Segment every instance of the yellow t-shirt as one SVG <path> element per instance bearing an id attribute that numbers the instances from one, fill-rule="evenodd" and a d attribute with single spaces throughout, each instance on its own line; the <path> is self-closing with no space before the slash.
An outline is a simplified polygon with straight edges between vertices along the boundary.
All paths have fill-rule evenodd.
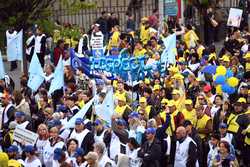
<path id="1" fill-rule="evenodd" d="M 150 33 L 149 28 L 147 29 L 146 30 L 144 25 L 141 25 L 140 30 L 140 38 L 144 45 L 147 44 L 148 40 L 149 42 L 150 37 Z"/>
<path id="2" fill-rule="evenodd" d="M 196 111 L 194 109 L 191 111 L 187 111 L 189 110 L 185 109 L 183 110 L 182 111 L 183 116 L 184 114 L 184 119 L 187 120 L 191 121 L 192 125 L 196 125 L 197 120 Z"/>

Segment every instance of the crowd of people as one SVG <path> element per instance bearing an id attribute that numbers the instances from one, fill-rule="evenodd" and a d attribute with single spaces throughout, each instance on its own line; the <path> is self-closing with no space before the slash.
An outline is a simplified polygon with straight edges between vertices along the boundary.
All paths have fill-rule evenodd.
<path id="1" fill-rule="evenodd" d="M 164 167 L 168 166 L 183 167 L 237 167 L 241 166 L 246 167 L 250 164 L 250 53 L 250 34 L 245 26 L 243 29 L 229 27 L 227 36 L 221 49 L 213 43 L 212 34 L 208 34 L 209 41 L 201 41 L 190 24 L 183 26 L 173 17 L 169 17 L 167 21 L 160 23 L 157 9 L 151 16 L 142 18 L 139 30 L 135 31 L 135 23 L 132 15 L 128 13 L 128 19 L 125 31 L 121 31 L 118 18 L 115 13 L 108 17 L 106 12 L 102 12 L 102 16 L 93 24 L 90 34 L 81 29 L 82 35 L 80 39 L 61 39 L 56 30 L 54 37 L 46 37 L 41 28 L 36 26 L 36 32 L 29 31 L 26 43 L 26 55 L 29 62 L 35 52 L 44 70 L 45 80 L 36 93 L 32 92 L 27 85 L 29 76 L 24 75 L 20 77 L 21 89 L 16 89 L 8 76 L 0 81 L 1 115 L 0 119 L 1 139 L 0 166 L 25 167 L 116 167 Z M 118 76 L 111 80 L 103 73 L 99 74 L 100 79 L 91 78 L 84 73 L 84 69 L 80 67 L 76 70 L 71 67 L 69 49 L 73 48 L 79 53 L 91 58 L 91 37 L 96 36 L 103 36 L 106 46 L 105 55 L 114 55 L 125 54 L 131 57 L 146 56 L 146 61 L 159 61 L 165 47 L 163 39 L 174 33 L 177 37 L 176 48 L 176 64 L 170 64 L 162 71 L 153 70 L 151 79 L 146 77 L 132 86 Z M 93 98 L 95 91 L 98 97 L 98 103 L 102 104 L 109 89 L 114 91 L 114 109 L 110 124 L 96 113 L 95 102 L 88 110 L 84 116 L 75 119 L 73 128 L 68 128 L 64 126 L 75 115 Z M 213 73 L 205 72 L 204 68 L 212 65 L 217 67 L 222 66 L 232 74 L 239 81 L 232 93 L 217 88 Z M 64 63 L 64 88 L 55 91 L 50 97 L 48 91 L 54 70 L 59 60 L 62 56 Z M 24 128 L 38 134 L 38 138 L 34 145 L 14 140 L 15 127 Z M 205 18 L 213 26 L 213 16 L 209 14 Z M 16 64 L 12 61 L 12 69 L 16 69 Z M 12 28 L 8 34 L 15 32 Z"/>

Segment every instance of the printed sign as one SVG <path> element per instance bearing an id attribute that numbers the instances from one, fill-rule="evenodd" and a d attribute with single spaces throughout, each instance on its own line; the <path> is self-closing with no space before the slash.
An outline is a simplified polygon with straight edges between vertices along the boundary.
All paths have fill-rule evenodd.
<path id="1" fill-rule="evenodd" d="M 240 27 L 241 20 L 243 11 L 240 9 L 234 8 L 230 8 L 230 9 L 227 25 L 229 26 L 236 27 Z"/>
<path id="2" fill-rule="evenodd" d="M 177 0 L 165 0 L 164 3 L 164 16 L 177 16 L 178 12 L 178 5 L 176 1 Z"/>
<path id="3" fill-rule="evenodd" d="M 31 131 L 24 128 L 19 127 L 17 126 L 14 131 L 14 137 L 13 139 L 18 142 L 22 143 L 23 142 L 27 145 L 34 145 L 38 137 L 38 134 L 35 133 Z"/>

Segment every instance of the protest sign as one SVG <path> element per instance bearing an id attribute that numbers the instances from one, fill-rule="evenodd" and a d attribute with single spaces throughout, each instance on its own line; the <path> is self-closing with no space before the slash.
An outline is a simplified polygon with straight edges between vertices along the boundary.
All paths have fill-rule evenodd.
<path id="1" fill-rule="evenodd" d="M 240 27 L 241 20 L 243 11 L 240 9 L 234 8 L 230 8 L 229 16 L 228 18 L 227 25 L 229 26 L 236 27 Z"/>
<path id="2" fill-rule="evenodd" d="M 14 131 L 14 135 L 13 139 L 18 142 L 22 143 L 23 142 L 27 145 L 34 145 L 38 137 L 38 134 L 35 133 L 31 131 L 24 128 L 20 127 L 17 126 Z"/>

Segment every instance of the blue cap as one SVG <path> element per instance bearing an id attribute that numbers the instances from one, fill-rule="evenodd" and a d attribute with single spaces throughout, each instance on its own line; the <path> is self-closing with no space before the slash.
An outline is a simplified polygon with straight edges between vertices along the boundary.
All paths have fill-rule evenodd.
<path id="1" fill-rule="evenodd" d="M 85 155 L 84 154 L 84 150 L 81 148 L 77 148 L 74 156 L 76 157 L 81 156 Z"/>
<path id="2" fill-rule="evenodd" d="M 35 150 L 34 146 L 30 145 L 26 145 L 23 150 L 23 152 L 30 153 L 34 151 L 35 151 Z"/>
<path id="3" fill-rule="evenodd" d="M 139 118 L 139 113 L 134 111 L 135 112 L 133 112 L 129 114 L 129 118 Z"/>
<path id="4" fill-rule="evenodd" d="M 119 48 L 115 47 L 114 47 L 110 50 L 113 51 L 119 51 Z"/>
<path id="5" fill-rule="evenodd" d="M 61 159 L 63 154 L 64 154 L 64 151 L 60 148 L 56 148 L 54 151 L 54 155 L 53 159 L 56 160 L 60 160 Z"/>
<path id="6" fill-rule="evenodd" d="M 146 133 L 153 134 L 157 133 L 156 132 L 156 129 L 151 127 L 146 129 Z"/>
<path id="7" fill-rule="evenodd" d="M 62 125 L 61 121 L 57 119 L 56 118 L 53 122 L 54 126 L 58 126 Z"/>
<path id="8" fill-rule="evenodd" d="M 18 152 L 18 147 L 15 145 L 11 145 L 7 150 L 8 153 L 13 152 Z"/>
<path id="9" fill-rule="evenodd" d="M 81 118 L 76 118 L 75 122 L 75 126 L 76 125 L 84 124 L 84 120 Z"/>
<path id="10" fill-rule="evenodd" d="M 15 115 L 16 118 L 19 118 L 26 115 L 25 114 L 24 112 L 16 112 Z"/>
<path id="11" fill-rule="evenodd" d="M 96 119 L 94 123 L 94 125 L 96 125 L 97 126 L 102 124 L 101 120 L 97 119 Z"/>
<path id="12" fill-rule="evenodd" d="M 126 126 L 126 121 L 124 119 L 120 118 L 116 120 L 117 125 L 124 126 Z"/>
<path id="13" fill-rule="evenodd" d="M 220 128 L 224 129 L 227 128 L 227 124 L 222 122 L 222 123 L 219 124 L 219 128 Z"/>
<path id="14" fill-rule="evenodd" d="M 47 124 L 49 128 L 56 126 L 54 124 L 54 120 L 50 120 L 50 122 L 49 120 Z"/>

